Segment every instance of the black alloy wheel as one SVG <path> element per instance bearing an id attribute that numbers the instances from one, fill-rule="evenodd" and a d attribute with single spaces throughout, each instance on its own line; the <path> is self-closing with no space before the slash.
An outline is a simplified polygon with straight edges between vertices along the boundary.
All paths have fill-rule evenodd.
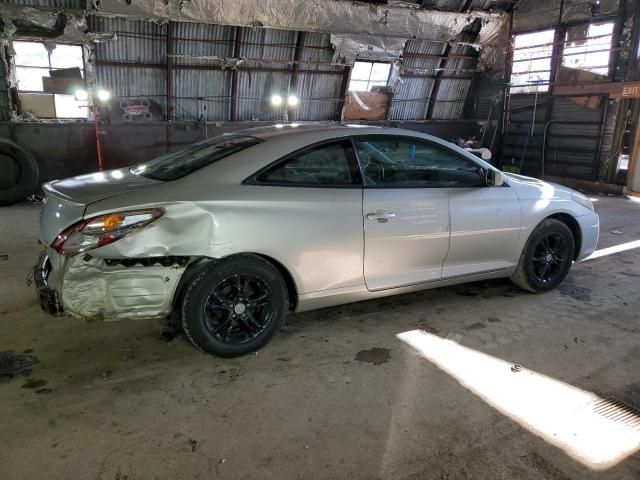
<path id="1" fill-rule="evenodd" d="M 231 357 L 243 355 L 256 351 L 268 343 L 281 327 L 289 309 L 289 297 L 286 284 L 279 271 L 267 259 L 251 254 L 245 254 L 213 262 L 201 268 L 187 284 L 182 302 L 181 315 L 183 329 L 186 335 L 196 347 L 208 353 L 225 357 Z"/>
<path id="2" fill-rule="evenodd" d="M 265 330 L 274 314 L 274 299 L 272 291 L 264 281 L 254 275 L 235 275 L 223 280 L 212 289 L 205 302 L 203 314 L 205 318 L 205 325 L 210 334 L 225 343 L 232 345 L 240 345 L 253 339 Z"/>
<path id="3" fill-rule="evenodd" d="M 551 290 L 557 287 L 569 273 L 573 262 L 575 248 L 575 241 L 571 229 L 560 220 L 550 218 L 544 220 L 534 229 L 522 251 L 517 267 L 511 279 L 518 286 L 530 292 L 539 293 Z"/>
<path id="4" fill-rule="evenodd" d="M 538 242 L 534 250 L 532 261 L 534 274 L 539 281 L 543 283 L 553 283 L 562 273 L 568 258 L 569 250 L 568 245 L 564 237 L 558 233 L 551 233 L 542 237 Z"/>

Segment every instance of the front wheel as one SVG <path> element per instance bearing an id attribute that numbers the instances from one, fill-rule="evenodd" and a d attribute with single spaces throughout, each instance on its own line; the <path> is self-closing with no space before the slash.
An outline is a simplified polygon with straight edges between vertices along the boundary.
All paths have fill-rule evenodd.
<path id="1" fill-rule="evenodd" d="M 559 220 L 551 219 L 546 219 L 538 225 L 531 235 L 524 248 L 519 260 L 517 268 L 511 279 L 516 285 L 530 292 L 537 293 L 548 291 L 554 289 L 562 282 L 569 272 L 573 261 L 575 246 L 573 235 L 568 226 Z"/>
<path id="2" fill-rule="evenodd" d="M 288 297 L 286 285 L 279 272 L 267 261 L 257 256 L 249 255 L 226 259 L 203 268 L 187 288 L 182 305 L 182 325 L 186 335 L 196 347 L 208 353 L 224 357 L 235 357 L 255 351 L 267 344 L 277 332 L 283 323 L 288 310 Z"/>

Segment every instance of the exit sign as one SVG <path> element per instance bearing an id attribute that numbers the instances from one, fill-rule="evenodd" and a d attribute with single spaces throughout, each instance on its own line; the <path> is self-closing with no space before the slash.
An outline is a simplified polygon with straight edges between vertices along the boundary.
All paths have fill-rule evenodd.
<path id="1" fill-rule="evenodd" d="M 622 97 L 625 98 L 640 98 L 640 84 L 624 84 L 623 86 Z"/>
<path id="2" fill-rule="evenodd" d="M 631 83 L 623 83 L 622 88 L 620 92 L 611 93 L 610 96 L 612 98 L 640 98 L 640 82 L 633 82 Z"/>

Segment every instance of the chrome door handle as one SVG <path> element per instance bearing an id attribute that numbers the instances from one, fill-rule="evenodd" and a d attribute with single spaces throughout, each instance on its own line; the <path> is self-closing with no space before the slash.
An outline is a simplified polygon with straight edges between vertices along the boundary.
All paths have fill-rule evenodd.
<path id="1" fill-rule="evenodd" d="M 396 214 L 393 212 L 389 212 L 385 210 L 379 210 L 374 213 L 370 213 L 365 216 L 369 220 L 376 220 L 380 223 L 385 223 L 390 219 L 396 218 Z"/>

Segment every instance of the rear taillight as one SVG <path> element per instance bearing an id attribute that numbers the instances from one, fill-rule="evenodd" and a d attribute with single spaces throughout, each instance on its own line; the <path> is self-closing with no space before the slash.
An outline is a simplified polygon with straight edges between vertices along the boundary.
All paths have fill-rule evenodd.
<path id="1" fill-rule="evenodd" d="M 70 256 L 110 244 L 123 237 L 150 224 L 164 214 L 164 209 L 149 209 L 118 212 L 102 215 L 79 221 L 62 232 L 52 242 L 51 247 L 63 255 Z"/>

